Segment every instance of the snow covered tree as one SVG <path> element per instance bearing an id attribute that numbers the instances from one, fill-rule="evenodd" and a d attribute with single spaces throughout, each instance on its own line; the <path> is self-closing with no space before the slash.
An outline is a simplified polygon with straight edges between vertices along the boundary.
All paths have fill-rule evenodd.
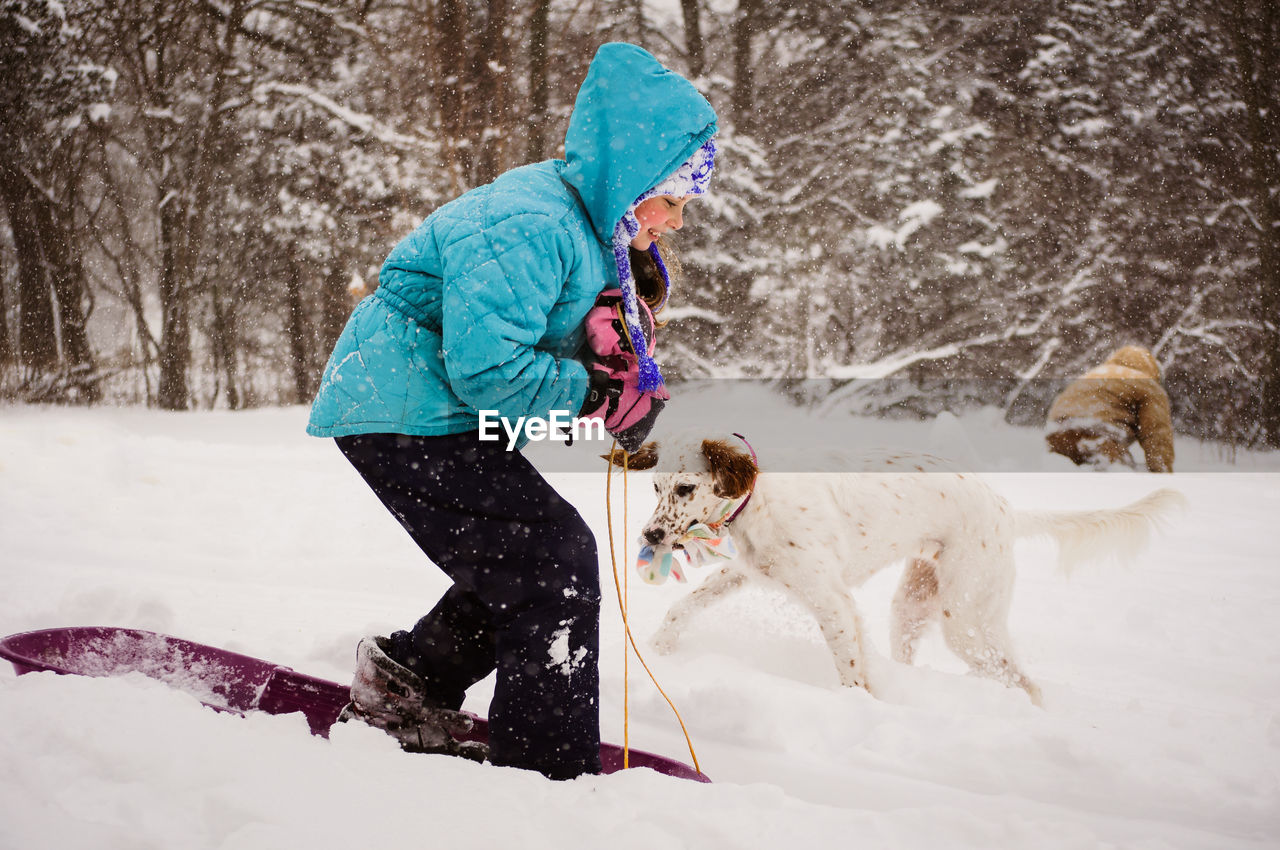
<path id="1" fill-rule="evenodd" d="M 1280 11 L 1274 3 L 1254 0 L 1233 0 L 1220 20 L 1233 46 L 1238 64 L 1238 90 L 1245 107 L 1249 156 L 1253 177 L 1253 214 L 1250 223 L 1257 232 L 1258 276 L 1260 280 L 1259 309 L 1261 322 L 1265 324 L 1264 345 L 1267 352 L 1263 365 L 1260 419 L 1268 445 L 1280 449 L 1280 86 L 1273 71 L 1280 60 Z"/>
<path id="2" fill-rule="evenodd" d="M 155 214 L 156 237 L 154 269 L 161 321 L 157 357 L 159 371 L 156 404 L 165 409 L 186 409 L 190 403 L 189 371 L 191 364 L 191 305 L 200 282 L 200 258 L 211 210 L 214 183 L 224 179 L 223 129 L 227 114 L 225 101 L 237 89 L 235 47 L 248 12 L 244 2 L 233 3 L 229 11 L 191 0 L 164 0 L 160 3 L 115 1 L 92 5 L 92 35 L 104 58 L 118 69 L 129 106 L 116 114 L 121 120 L 113 123 L 113 142 L 151 192 L 149 210 Z"/>
<path id="3" fill-rule="evenodd" d="M 924 413 L 976 403 L 1009 405 L 1015 421 L 1038 422 L 1061 383 L 1128 341 L 1151 346 L 1163 361 L 1181 425 L 1192 432 L 1256 440 L 1258 379 L 1266 345 L 1251 257 L 1254 178 L 1231 46 L 1208 3 L 1050 2 L 1029 9 L 1009 1 L 795 4 L 773 8 L 740 4 L 733 16 L 710 16 L 709 56 L 734 57 L 748 68 L 723 86 L 741 102 L 726 111 L 738 134 L 747 115 L 761 163 L 753 172 L 767 201 L 752 238 L 775 270 L 743 270 L 751 281 L 718 304 L 717 322 L 747 340 L 776 342 L 752 360 L 755 373 L 852 380 L 870 410 L 898 408 Z M 721 255 L 743 258 L 730 228 L 718 228 Z M 703 365 L 717 362 L 716 350 L 701 347 L 692 355 Z M 741 363 L 740 352 L 722 350 L 721 363 Z"/>
<path id="4" fill-rule="evenodd" d="M 1056 332 L 1063 343 L 1057 363 L 1058 375 L 1081 371 L 1123 342 L 1138 342 L 1152 348 L 1165 367 L 1167 384 L 1181 422 L 1203 431 L 1219 431 L 1210 418 L 1228 411 L 1237 419 L 1252 393 L 1239 393 L 1241 386 L 1257 382 L 1252 355 L 1260 326 L 1238 308 L 1249 300 L 1253 281 L 1229 260 L 1242 249 L 1244 219 L 1233 212 L 1250 179 L 1238 146 L 1240 139 L 1229 46 L 1207 23 L 1207 7 L 1187 4 L 1098 2 L 1065 5 L 1048 18 L 1038 37 L 1040 48 L 1022 74 L 1034 95 L 1019 104 L 1039 129 L 1045 152 L 1072 199 L 1070 222 L 1103 240 L 1094 255 L 1101 263 L 1071 293 L 1071 320 Z"/>
<path id="5" fill-rule="evenodd" d="M 221 318 L 226 353 L 218 357 L 228 390 L 233 384 L 232 359 L 240 353 L 248 377 L 269 375 L 272 364 L 287 364 L 291 392 L 262 394 L 245 400 L 256 404 L 280 394 L 304 403 L 312 397 L 326 357 L 356 299 L 374 288 L 380 262 L 394 240 L 442 200 L 447 175 L 430 167 L 440 156 L 440 147 L 429 138 L 396 132 L 367 114 L 350 108 L 368 101 L 351 90 L 350 81 L 315 88 L 269 86 L 240 114 L 235 127 L 237 150 L 236 179 L 222 188 L 220 198 L 235 222 L 255 222 L 232 233 L 238 260 L 215 277 L 236 284 L 211 314 Z M 241 314 L 256 317 L 252 325 L 239 322 Z"/>
<path id="6" fill-rule="evenodd" d="M 353 14 L 345 7 L 286 2 L 264 6 L 239 0 L 225 7 L 189 0 L 166 0 L 160 3 L 114 2 L 90 5 L 93 41 L 102 56 L 119 69 L 122 94 L 128 105 L 117 112 L 100 164 L 106 185 L 115 186 L 118 204 L 130 204 L 121 187 L 142 187 L 146 199 L 138 211 L 120 209 L 115 243 L 141 242 L 126 270 L 130 281 L 125 287 L 145 347 L 152 348 L 158 373 L 153 402 L 165 409 L 184 409 L 192 405 L 192 368 L 203 363 L 194 346 L 207 346 L 235 405 L 239 394 L 227 369 L 232 365 L 236 299 L 260 285 L 253 272 L 224 251 L 244 243 L 232 236 L 257 226 L 250 211 L 237 221 L 218 202 L 246 176 L 237 144 L 237 127 L 265 86 L 316 73 L 322 62 L 354 37 Z M 150 331 L 153 297 L 160 316 L 159 334 Z M 139 276 L 154 279 L 154 295 L 141 291 Z M 150 219 L 141 229 L 134 223 L 140 215 Z"/>
<path id="7" fill-rule="evenodd" d="M 75 246 L 74 200 L 79 190 L 79 158 L 87 124 L 104 116 L 113 77 L 111 71 L 82 59 L 75 41 L 76 34 L 62 5 L 51 0 L 0 0 L 0 78 L 6 82 L 0 92 L 0 198 L 11 232 L 16 269 L 17 309 L 16 345 L 10 343 L 5 293 L 0 288 L 0 367 L 16 361 L 21 371 L 14 391 L 23 398 L 39 400 L 91 400 L 97 397 L 97 380 L 86 327 L 89 304 L 84 270 Z"/>
<path id="8" fill-rule="evenodd" d="M 441 203 L 509 168 L 557 154 L 579 84 L 600 42 L 636 41 L 694 80 L 720 112 L 722 154 L 713 192 L 691 208 L 690 226 L 673 241 L 686 273 L 665 315 L 664 366 L 672 377 L 756 377 L 804 385 L 800 395 L 872 411 L 925 415 L 970 404 L 1002 405 L 1015 422 L 1039 423 L 1057 387 L 1125 342 L 1150 346 L 1163 365 L 1181 431 L 1254 443 L 1280 434 L 1277 105 L 1277 12 L 1262 0 L 1232 0 L 1223 9 L 1205 0 L 1047 0 L 1029 7 L 1014 0 L 814 0 L 647 4 L 631 0 L 338 0 L 320 4 L 304 0 L 65 0 L 2 0 L 4 79 L 4 150 L 6 196 L 0 349 L 26 364 L 76 362 L 77 317 L 94 305 L 82 350 L 118 376 L 101 385 L 114 397 L 176 407 L 306 401 L 356 294 L 371 290 L 388 249 Z M 111 111 L 93 109 L 108 64 L 120 73 Z M 58 286 L 88 277 L 79 294 Z"/>

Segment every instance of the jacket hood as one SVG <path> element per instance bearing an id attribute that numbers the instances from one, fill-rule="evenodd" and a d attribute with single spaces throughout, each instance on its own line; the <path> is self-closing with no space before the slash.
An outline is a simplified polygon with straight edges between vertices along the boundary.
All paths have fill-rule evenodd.
<path id="1" fill-rule="evenodd" d="M 666 68 L 646 50 L 626 43 L 608 43 L 598 49 L 578 94 L 566 135 L 564 180 L 578 192 L 599 240 L 611 244 L 615 226 L 634 201 L 678 169 L 718 129 L 715 110 L 688 80 Z"/>
<path id="2" fill-rule="evenodd" d="M 1160 367 L 1153 355 L 1147 349 L 1137 346 L 1125 346 L 1113 353 L 1107 362 L 1116 365 L 1128 368 L 1141 373 L 1156 380 L 1160 379 Z"/>

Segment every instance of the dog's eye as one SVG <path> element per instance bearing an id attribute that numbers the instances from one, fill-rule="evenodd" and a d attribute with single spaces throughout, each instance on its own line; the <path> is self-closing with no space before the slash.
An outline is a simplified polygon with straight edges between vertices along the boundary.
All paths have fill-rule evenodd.
<path id="1" fill-rule="evenodd" d="M 684 483 L 686 484 L 680 484 L 675 487 L 675 494 L 680 497 L 688 497 L 695 491 L 695 484 Z"/>

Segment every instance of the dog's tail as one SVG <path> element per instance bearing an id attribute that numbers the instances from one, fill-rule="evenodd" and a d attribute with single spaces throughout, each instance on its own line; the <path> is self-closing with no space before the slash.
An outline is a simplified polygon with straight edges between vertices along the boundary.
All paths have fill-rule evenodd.
<path id="1" fill-rule="evenodd" d="M 1131 560 L 1146 546 L 1151 532 L 1173 509 L 1185 506 L 1186 498 L 1180 491 L 1166 488 L 1156 491 L 1131 504 L 1119 508 L 1088 511 L 1017 512 L 1015 516 L 1017 537 L 1051 536 L 1059 546 L 1059 567 L 1067 574 L 1080 562 L 1108 556 L 1124 561 Z"/>

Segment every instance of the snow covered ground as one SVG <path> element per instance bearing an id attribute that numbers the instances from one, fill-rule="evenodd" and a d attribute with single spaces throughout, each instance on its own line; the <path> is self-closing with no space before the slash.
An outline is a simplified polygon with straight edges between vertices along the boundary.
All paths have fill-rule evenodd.
<path id="1" fill-rule="evenodd" d="M 1280 457 L 1179 441 L 1179 460 L 1204 471 L 1166 476 L 1084 473 L 1043 454 L 1038 432 L 1003 425 L 994 410 L 917 425 L 859 422 L 859 433 L 984 459 L 990 482 L 1020 508 L 1119 506 L 1165 484 L 1181 488 L 1190 504 L 1133 564 L 1087 564 L 1068 579 L 1055 570 L 1051 544 L 1024 541 L 1011 626 L 1026 668 L 1045 690 L 1045 708 L 1033 708 L 1024 694 L 966 674 L 935 633 L 927 635 L 918 667 L 907 668 L 882 658 L 871 668 L 881 696 L 839 688 L 829 657 L 806 614 L 770 590 L 752 589 L 705 614 L 676 655 L 646 657 L 686 720 L 709 786 L 672 779 L 644 770 L 553 784 L 534 774 L 440 757 L 406 755 L 375 729 L 345 724 L 328 740 L 310 736 L 301 716 L 230 717 L 145 678 L 91 679 L 0 671 L 0 848 L 186 848 L 579 848 L 1203 848 L 1280 847 Z M 65 625 L 119 625 L 159 631 L 264 657 L 324 678 L 347 680 L 358 637 L 407 625 L 431 605 L 445 584 L 328 442 L 304 436 L 304 408 L 177 414 L 131 409 L 8 408 L 0 410 L 0 634 Z M 606 602 L 602 631 L 603 725 L 611 741 L 623 735 L 622 635 L 609 566 L 602 471 L 550 474 L 598 531 Z M 631 662 L 631 746 L 690 760 L 671 711 Z M 630 613 L 643 649 L 668 605 L 702 578 L 696 571 L 690 585 L 630 583 Z M 884 653 L 896 568 L 881 573 L 858 595 L 876 648 Z M 629 483 L 628 549 L 653 500 L 649 482 L 634 472 Z M 754 442 L 765 466 L 792 413 L 780 407 Z M 492 680 L 477 686 L 466 707 L 484 713 Z M 620 480 L 614 479 L 614 517 L 621 519 Z M 851 426 L 831 413 L 830 428 Z"/>

